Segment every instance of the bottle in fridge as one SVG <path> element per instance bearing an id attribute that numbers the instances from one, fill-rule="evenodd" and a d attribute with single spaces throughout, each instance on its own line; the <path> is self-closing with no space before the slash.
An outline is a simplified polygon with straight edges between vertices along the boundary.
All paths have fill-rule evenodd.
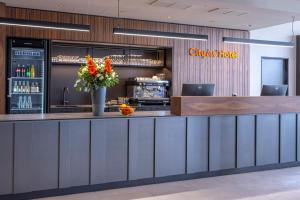
<path id="1" fill-rule="evenodd" d="M 26 39 L 20 38 L 8 38 L 7 45 L 8 43 L 7 56 L 7 83 L 7 104 L 6 109 L 8 114 L 19 114 L 42 113 L 46 111 L 46 98 L 47 68 L 48 59 L 47 52 L 47 40 Z M 35 89 L 37 86 L 39 89 Z"/>

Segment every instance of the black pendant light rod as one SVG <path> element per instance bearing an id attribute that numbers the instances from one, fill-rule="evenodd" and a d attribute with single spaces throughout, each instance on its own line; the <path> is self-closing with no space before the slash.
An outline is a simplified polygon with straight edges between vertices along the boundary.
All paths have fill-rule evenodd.
<path id="1" fill-rule="evenodd" d="M 184 33 L 166 32 L 154 31 L 144 30 L 132 29 L 118 28 L 114 28 L 113 31 L 114 34 L 124 35 L 137 36 L 151 37 L 164 38 L 177 39 L 192 40 L 196 40 L 207 41 L 208 39 L 208 35 L 201 35 Z"/>
<path id="2" fill-rule="evenodd" d="M 61 30 L 78 31 L 82 31 L 86 32 L 90 31 L 90 25 L 77 24 L 61 23 L 52 22 L 44 21 L 28 20 L 9 18 L 0 18 L 0 25 L 18 26 L 29 27 L 38 28 L 57 29 Z"/>
<path id="3" fill-rule="evenodd" d="M 266 46 L 271 46 L 288 47 L 292 48 L 294 47 L 294 43 L 292 42 L 285 42 L 277 41 L 261 40 L 249 39 L 239 38 L 227 37 L 223 37 L 223 41 L 226 43 L 230 43 L 245 44 L 250 44 Z"/>

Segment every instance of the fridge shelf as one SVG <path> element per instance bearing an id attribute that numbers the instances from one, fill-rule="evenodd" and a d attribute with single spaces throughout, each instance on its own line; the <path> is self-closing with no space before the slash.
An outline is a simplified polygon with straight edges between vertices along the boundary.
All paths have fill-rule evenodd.
<path id="1" fill-rule="evenodd" d="M 30 58 L 12 58 L 12 60 L 24 60 L 37 61 L 44 61 L 44 59 Z"/>
<path id="2" fill-rule="evenodd" d="M 11 77 L 11 79 L 16 79 L 29 80 L 42 80 L 45 78 L 41 77 L 33 77 L 35 78 L 29 77 Z"/>
<path id="3" fill-rule="evenodd" d="M 34 110 L 32 111 L 41 110 L 41 107 L 36 107 L 34 108 L 11 108 L 12 111 L 29 111 Z"/>
<path id="4" fill-rule="evenodd" d="M 43 95 L 43 93 L 10 93 L 13 95 Z"/>

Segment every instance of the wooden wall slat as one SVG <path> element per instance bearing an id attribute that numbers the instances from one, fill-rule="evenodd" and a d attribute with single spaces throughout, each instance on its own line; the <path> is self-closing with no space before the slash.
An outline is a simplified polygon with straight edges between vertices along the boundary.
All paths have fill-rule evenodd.
<path id="1" fill-rule="evenodd" d="M 6 66 L 5 60 L 6 52 L 6 27 L 0 25 L 0 113 L 5 113 L 5 101 L 6 79 Z M 1 3 L 0 4 L 0 17 L 5 17 L 6 15 L 6 9 L 5 4 Z"/>
<path id="2" fill-rule="evenodd" d="M 206 27 L 145 21 L 130 19 L 121 19 L 97 16 L 91 16 L 79 14 L 63 13 L 10 7 L 6 7 L 6 16 L 16 18 L 38 20 L 44 20 L 56 22 L 91 24 L 91 31 L 88 33 L 57 30 L 18 27 L 6 27 L 6 36 L 35 38 L 39 38 L 61 40 L 105 43 L 126 44 L 143 45 L 173 47 L 173 62 L 172 66 L 173 82 L 173 95 L 180 95 L 182 83 L 216 83 L 215 95 L 220 96 L 230 96 L 234 92 L 241 96 L 245 96 L 249 95 L 249 77 L 250 55 L 249 46 L 245 45 L 230 44 L 226 44 L 221 40 L 225 36 L 229 36 L 249 38 L 249 32 L 245 31 Z M 174 32 L 202 34 L 208 34 L 209 38 L 208 42 L 198 41 L 189 41 L 141 37 L 125 36 L 113 35 L 112 28 L 118 26 L 128 28 Z M 237 51 L 240 57 L 235 60 L 220 58 L 211 58 L 189 57 L 188 52 L 189 47 L 194 47 L 205 50 L 209 49 L 214 50 Z M 0 99 L 1 107 L 3 103 L 3 94 Z M 3 73 L 4 66 L 2 64 L 0 73 Z M 4 51 L 2 44 L 0 52 Z M 0 62 L 3 54 L 0 54 Z M 1 84 L 2 89 L 3 91 L 3 84 Z M 1 81 L 5 80 L 2 77 Z"/>

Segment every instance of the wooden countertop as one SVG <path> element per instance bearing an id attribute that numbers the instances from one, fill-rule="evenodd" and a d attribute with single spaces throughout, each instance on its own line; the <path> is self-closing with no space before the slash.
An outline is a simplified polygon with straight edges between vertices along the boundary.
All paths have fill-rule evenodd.
<path id="1" fill-rule="evenodd" d="M 220 97 L 184 96 L 178 96 L 176 97 L 171 97 L 171 113 L 175 115 L 222 115 L 233 114 L 237 115 L 242 114 L 261 114 L 284 113 L 291 113 L 300 112 L 300 96 L 280 96 L 242 97 Z"/>
<path id="2" fill-rule="evenodd" d="M 97 117 L 92 115 L 92 113 L 66 113 L 36 114 L 12 114 L 0 115 L 0 121 L 28 121 L 35 120 L 33 121 L 40 120 L 58 120 L 79 119 L 95 119 L 116 118 L 128 118 L 149 117 L 162 117 L 169 116 L 171 115 L 169 111 L 138 111 L 129 116 L 123 116 L 118 112 L 108 112 L 106 113 L 102 116 Z"/>

